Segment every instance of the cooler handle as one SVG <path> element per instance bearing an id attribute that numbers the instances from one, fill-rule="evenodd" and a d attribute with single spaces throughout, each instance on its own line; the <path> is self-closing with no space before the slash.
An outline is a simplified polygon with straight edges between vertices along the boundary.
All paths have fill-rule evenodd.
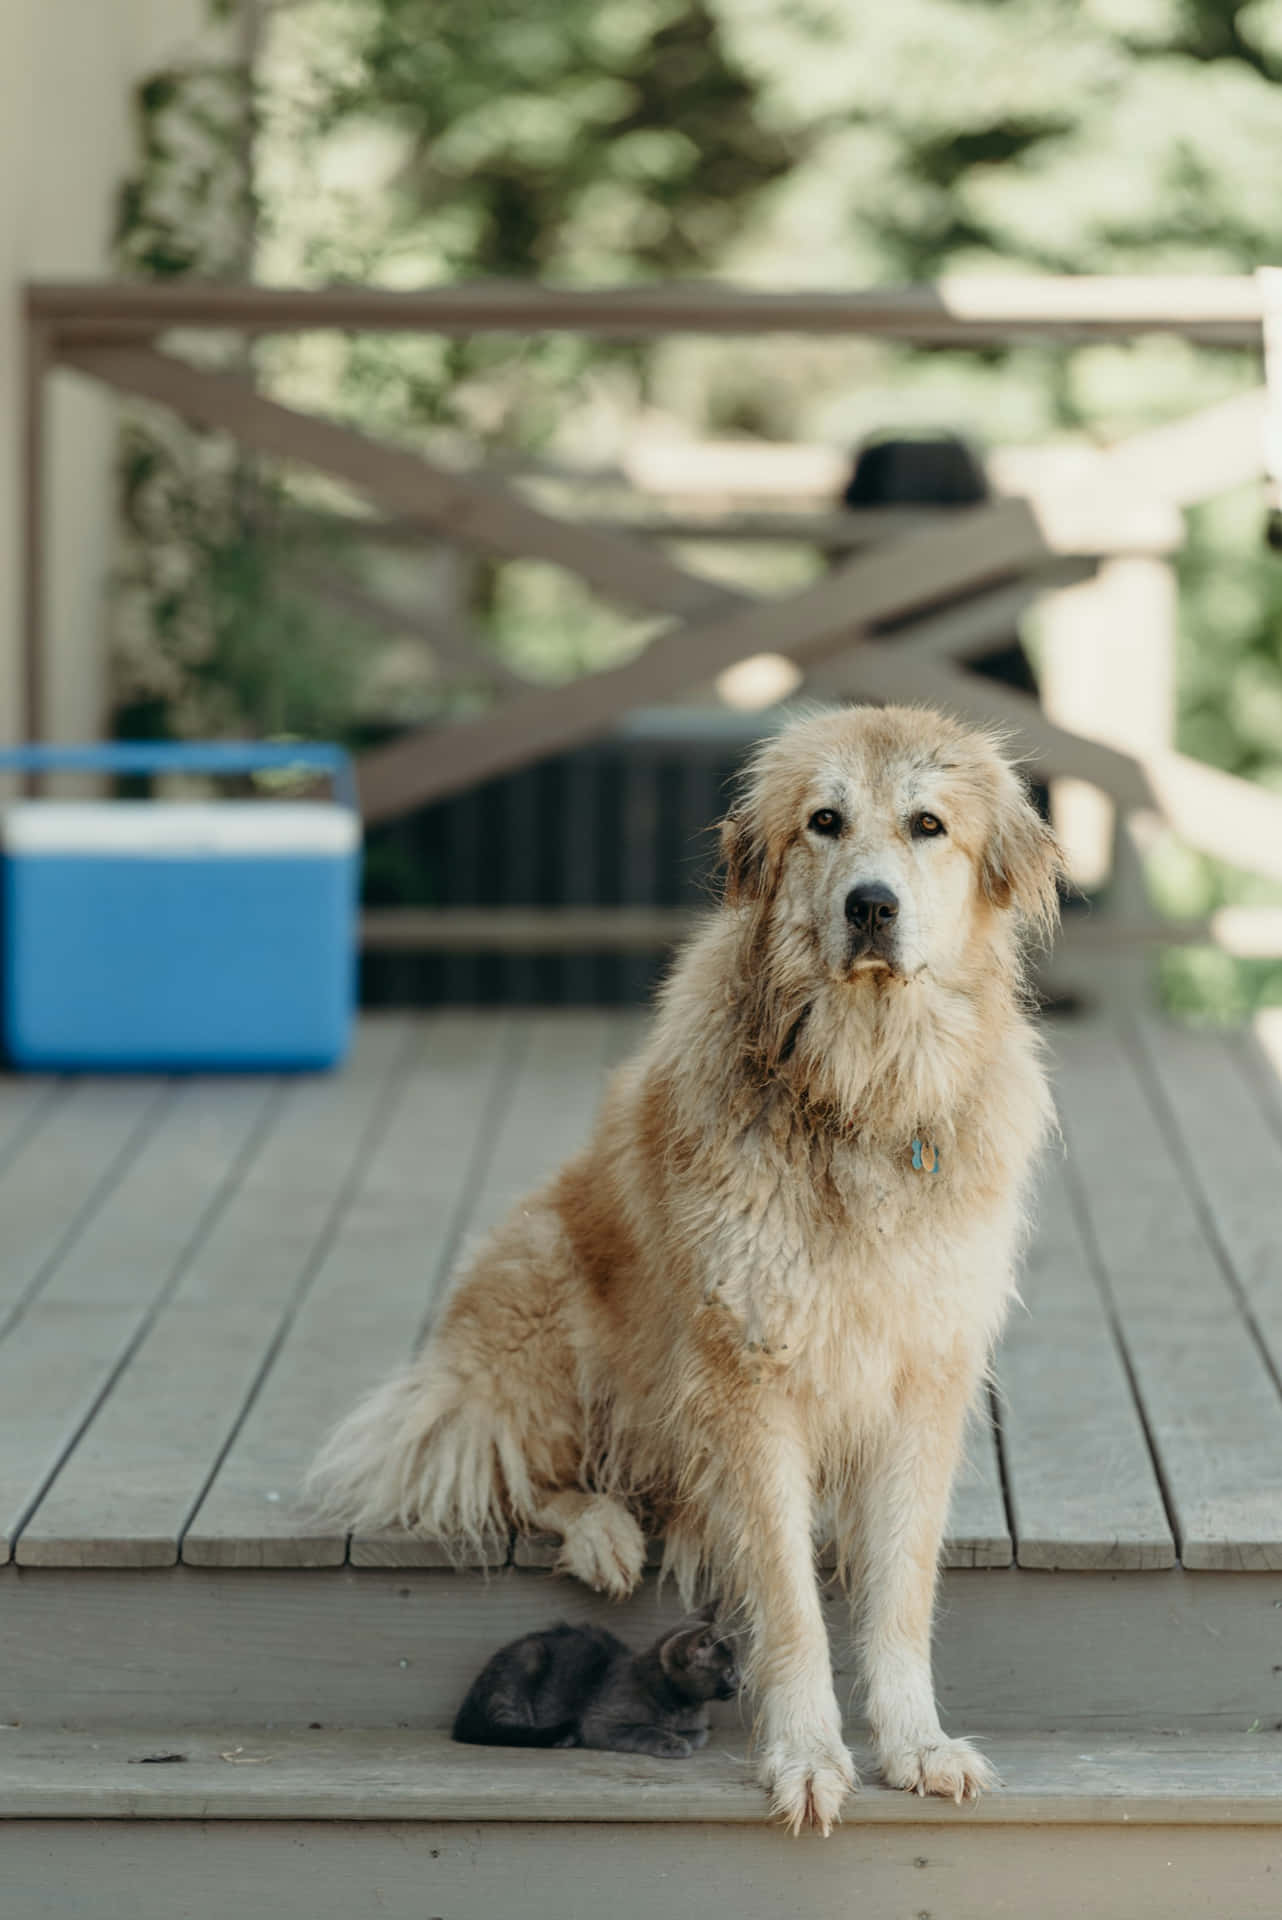
<path id="1" fill-rule="evenodd" d="M 355 778 L 350 756 L 343 748 L 326 743 L 196 742 L 110 742 L 81 745 L 44 744 L 0 748 L 0 770 L 23 773 L 74 772 L 125 774 L 199 773 L 229 775 L 304 767 L 328 775 L 336 801 L 357 811 Z"/>

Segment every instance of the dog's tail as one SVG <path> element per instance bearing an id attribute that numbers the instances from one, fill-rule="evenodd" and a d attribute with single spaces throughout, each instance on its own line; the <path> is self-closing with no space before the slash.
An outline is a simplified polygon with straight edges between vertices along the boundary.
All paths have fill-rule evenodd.
<path id="1" fill-rule="evenodd" d="M 332 1522 L 352 1531 L 371 1531 L 398 1526 L 478 1549 L 534 1509 L 526 1454 L 512 1414 L 471 1389 L 437 1356 L 429 1354 L 376 1389 L 347 1416 L 325 1443 L 308 1473 L 305 1490 L 311 1505 Z"/>

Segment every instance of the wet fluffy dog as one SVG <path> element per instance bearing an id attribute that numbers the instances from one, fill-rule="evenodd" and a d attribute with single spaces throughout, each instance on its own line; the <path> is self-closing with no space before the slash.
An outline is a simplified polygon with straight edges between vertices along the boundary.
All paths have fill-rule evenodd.
<path id="1" fill-rule="evenodd" d="M 668 1559 L 687 1592 L 705 1575 L 740 1606 L 750 1632 L 760 1777 L 787 1823 L 829 1829 L 855 1779 L 834 1691 L 812 1553 L 817 1516 L 829 1515 L 858 1606 L 867 1710 L 885 1777 L 896 1786 L 962 1798 L 987 1784 L 986 1762 L 939 1727 L 929 1664 L 935 1569 L 963 1427 L 1011 1291 L 1024 1174 L 1047 1126 L 1048 1096 L 1021 996 L 1020 935 L 1055 916 L 1057 851 L 1016 776 L 988 740 L 934 713 L 894 708 L 834 711 L 800 721 L 759 749 L 723 833 L 726 898 L 674 969 L 647 1049 L 613 1078 L 591 1144 L 494 1234 L 459 1278 L 425 1351 L 341 1426 L 316 1469 L 331 1508 L 353 1526 L 412 1525 L 431 1533 L 477 1535 L 512 1522 L 561 1534 L 563 1568 L 617 1596 L 638 1581 L 644 1548 L 633 1505 L 642 1500 L 666 1525 Z"/>

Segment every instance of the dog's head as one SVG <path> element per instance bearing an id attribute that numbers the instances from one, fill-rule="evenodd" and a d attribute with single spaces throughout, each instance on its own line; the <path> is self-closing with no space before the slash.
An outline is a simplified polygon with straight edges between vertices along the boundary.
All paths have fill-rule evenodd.
<path id="1" fill-rule="evenodd" d="M 1053 835 L 1032 806 L 1023 782 L 990 738 L 931 710 L 859 707 L 821 713 L 798 721 L 764 744 L 755 755 L 721 835 L 729 902 L 754 908 L 769 921 L 774 939 L 786 941 L 831 980 L 908 981 L 924 973 L 945 977 L 974 958 L 984 937 L 1022 926 L 1048 931 L 1055 919 L 1060 858 Z"/>

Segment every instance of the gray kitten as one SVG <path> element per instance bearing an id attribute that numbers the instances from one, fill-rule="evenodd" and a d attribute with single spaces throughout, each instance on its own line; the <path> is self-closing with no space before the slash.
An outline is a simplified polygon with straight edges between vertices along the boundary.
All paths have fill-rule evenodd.
<path id="1" fill-rule="evenodd" d="M 533 1747 L 580 1747 L 645 1753 L 661 1757 L 686 1757 L 708 1740 L 708 1702 L 735 1697 L 741 1684 L 734 1645 L 718 1633 L 713 1606 L 691 1624 L 667 1633 L 639 1655 L 606 1630 L 561 1624 L 510 1643 L 495 1654 L 472 1685 L 456 1717 L 452 1737 L 463 1743 Z"/>

